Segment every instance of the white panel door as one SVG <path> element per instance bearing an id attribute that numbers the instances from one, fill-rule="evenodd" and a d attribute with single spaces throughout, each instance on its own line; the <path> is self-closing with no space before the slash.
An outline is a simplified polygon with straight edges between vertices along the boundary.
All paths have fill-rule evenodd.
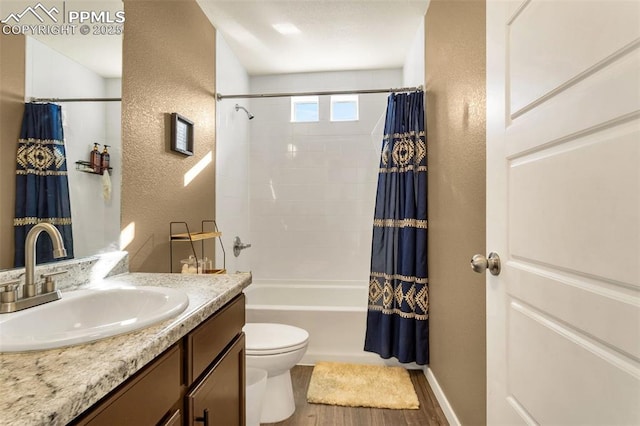
<path id="1" fill-rule="evenodd" d="M 498 252 L 503 262 L 501 275 L 487 275 L 488 424 L 616 425 L 640 425 L 640 0 L 487 1 L 487 251 Z"/>

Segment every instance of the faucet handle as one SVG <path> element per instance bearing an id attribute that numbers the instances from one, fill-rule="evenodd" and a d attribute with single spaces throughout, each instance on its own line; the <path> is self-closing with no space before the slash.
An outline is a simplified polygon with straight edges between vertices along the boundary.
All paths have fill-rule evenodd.
<path id="1" fill-rule="evenodd" d="M 17 298 L 17 289 L 19 285 L 20 281 L 19 279 L 15 280 L 0 283 L 0 303 L 8 303 L 15 302 Z"/>
<path id="2" fill-rule="evenodd" d="M 239 236 L 236 236 L 234 239 L 233 252 L 235 257 L 239 257 L 241 250 L 251 247 L 251 244 L 242 243 L 242 242 Z"/>
<path id="3" fill-rule="evenodd" d="M 67 269 L 55 272 L 41 274 L 41 278 L 44 278 L 45 280 L 43 284 L 41 293 L 50 293 L 56 290 L 55 286 L 55 282 L 53 279 L 54 276 L 60 275 L 68 273 Z"/>

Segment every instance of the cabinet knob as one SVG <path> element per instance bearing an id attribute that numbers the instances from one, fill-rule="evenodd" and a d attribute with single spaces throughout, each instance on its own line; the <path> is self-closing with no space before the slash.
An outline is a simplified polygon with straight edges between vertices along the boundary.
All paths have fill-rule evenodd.
<path id="1" fill-rule="evenodd" d="M 203 413 L 203 416 L 194 418 L 195 422 L 200 422 L 204 423 L 204 426 L 209 426 L 209 413 L 208 409 L 205 409 Z"/>

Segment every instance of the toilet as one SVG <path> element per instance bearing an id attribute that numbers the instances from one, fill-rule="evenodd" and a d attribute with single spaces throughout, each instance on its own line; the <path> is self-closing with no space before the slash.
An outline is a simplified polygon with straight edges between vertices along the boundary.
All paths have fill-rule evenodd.
<path id="1" fill-rule="evenodd" d="M 245 336 L 246 366 L 267 371 L 267 380 L 260 419 L 260 423 L 275 423 L 289 418 L 295 412 L 295 406 L 290 374 L 290 369 L 300 361 L 307 350 L 309 335 L 308 331 L 290 325 L 271 323 L 246 323 L 243 329 Z"/>
<path id="2" fill-rule="evenodd" d="M 267 376 L 267 371 L 251 367 L 246 367 L 245 374 L 246 381 L 245 406 L 245 410 L 246 426 L 259 426 L 261 417 L 262 403 L 266 386 Z"/>

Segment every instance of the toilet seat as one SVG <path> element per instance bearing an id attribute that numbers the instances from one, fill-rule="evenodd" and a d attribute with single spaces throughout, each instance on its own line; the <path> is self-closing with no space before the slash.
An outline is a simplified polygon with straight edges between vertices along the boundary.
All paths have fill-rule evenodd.
<path id="1" fill-rule="evenodd" d="M 308 344 L 309 335 L 307 331 L 300 328 L 284 324 L 270 323 L 248 323 L 242 328 L 246 336 L 245 345 L 246 354 L 255 356 L 281 354 L 298 350 L 304 348 Z"/>

